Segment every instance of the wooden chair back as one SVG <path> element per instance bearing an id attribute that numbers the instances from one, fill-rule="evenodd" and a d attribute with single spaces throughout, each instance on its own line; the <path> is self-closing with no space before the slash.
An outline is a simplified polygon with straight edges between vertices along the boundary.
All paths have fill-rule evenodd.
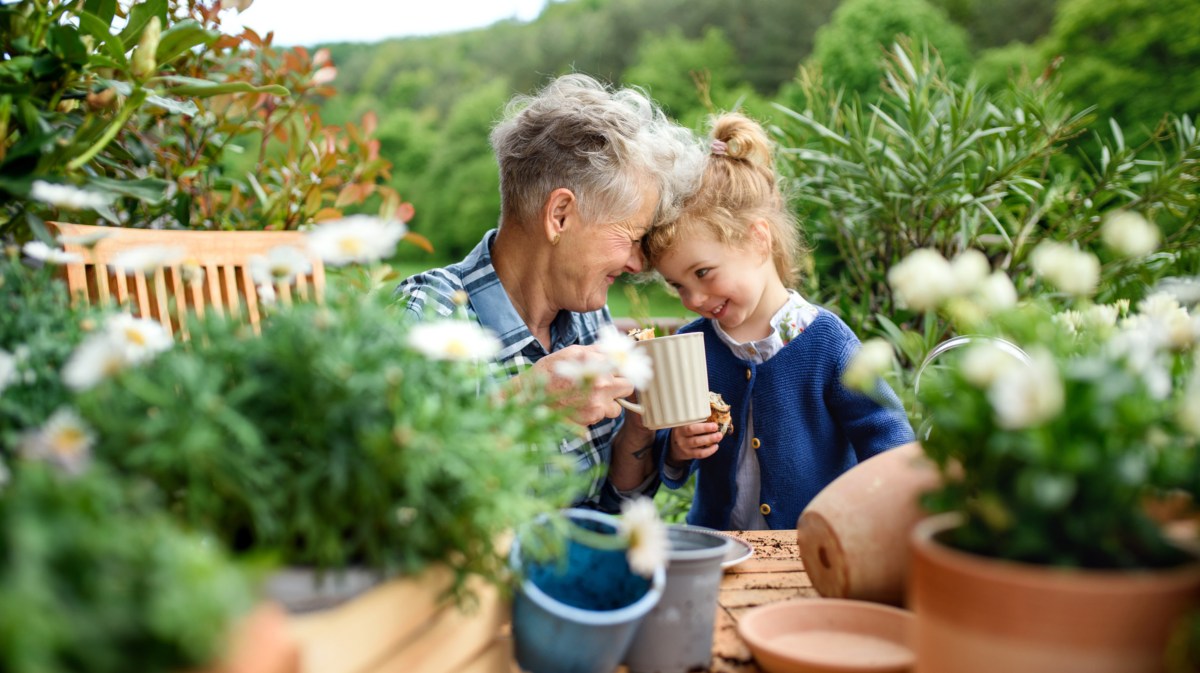
<path id="1" fill-rule="evenodd" d="M 293 231 L 220 231 L 154 230 L 49 222 L 50 229 L 68 240 L 102 236 L 94 245 L 64 244 L 66 252 L 79 255 L 83 261 L 64 265 L 68 288 L 75 300 L 101 305 L 113 303 L 126 304 L 136 316 L 158 320 L 168 331 L 187 337 L 186 312 L 193 311 L 202 317 L 208 310 L 233 317 L 245 317 L 257 333 L 261 317 L 259 296 L 248 265 L 251 256 L 261 255 L 278 246 L 292 246 L 303 252 L 311 260 L 312 272 L 296 279 L 292 285 L 280 283 L 275 286 L 278 302 L 287 305 L 296 299 L 320 302 L 323 295 L 325 279 L 322 261 L 308 252 L 304 233 Z M 125 251 L 149 246 L 171 246 L 185 250 L 183 263 L 158 268 L 150 274 L 134 273 L 128 275 L 110 266 L 116 256 Z M 182 268 L 185 263 L 203 269 L 202 277 L 189 279 Z"/>

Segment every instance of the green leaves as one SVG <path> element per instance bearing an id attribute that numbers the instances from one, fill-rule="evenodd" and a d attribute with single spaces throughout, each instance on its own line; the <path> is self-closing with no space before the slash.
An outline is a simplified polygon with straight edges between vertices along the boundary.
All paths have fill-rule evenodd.
<path id="1" fill-rule="evenodd" d="M 143 0 L 135 4 L 130 9 L 128 21 L 124 29 L 120 32 L 119 37 L 123 45 L 131 45 L 136 43 L 152 18 L 158 17 L 163 25 L 168 25 L 167 9 L 168 5 L 167 0 Z"/>
<path id="2" fill-rule="evenodd" d="M 156 52 L 156 59 L 159 65 L 166 65 L 188 50 L 200 45 L 208 45 L 219 37 L 219 32 L 206 30 L 197 22 L 191 19 L 187 19 L 173 25 L 162 33 Z"/>

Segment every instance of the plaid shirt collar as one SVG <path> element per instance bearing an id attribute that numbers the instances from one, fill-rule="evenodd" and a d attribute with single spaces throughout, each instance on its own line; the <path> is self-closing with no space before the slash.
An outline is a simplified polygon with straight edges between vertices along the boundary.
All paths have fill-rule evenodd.
<path id="1" fill-rule="evenodd" d="M 466 258 L 461 262 L 463 283 L 468 296 L 471 309 L 481 324 L 491 330 L 500 338 L 503 348 L 496 359 L 506 361 L 521 353 L 535 361 L 549 353 L 533 335 L 518 313 L 496 273 L 492 263 L 491 248 L 498 230 L 494 229 L 489 231 Z M 560 311 L 551 328 L 552 352 L 580 342 L 582 327 L 569 311 Z"/>

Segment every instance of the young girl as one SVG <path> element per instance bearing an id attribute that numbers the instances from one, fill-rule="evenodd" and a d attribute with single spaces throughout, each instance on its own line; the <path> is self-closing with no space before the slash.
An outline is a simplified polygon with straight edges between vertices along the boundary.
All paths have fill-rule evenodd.
<path id="1" fill-rule="evenodd" d="M 702 316 L 679 331 L 704 333 L 710 389 L 732 405 L 733 432 L 723 437 L 716 423 L 703 422 L 659 432 L 655 447 L 663 458 L 663 482 L 673 489 L 682 485 L 693 471 L 699 471 L 688 523 L 724 530 L 795 528 L 800 512 L 823 487 L 859 461 L 915 439 L 896 394 L 882 382 L 877 396 L 886 406 L 843 386 L 842 373 L 861 343 L 848 326 L 835 315 L 810 303 L 789 287 L 797 282 L 798 226 L 778 186 L 765 131 L 755 122 L 739 114 L 725 114 L 715 121 L 711 153 L 700 189 L 675 221 L 653 229 L 643 240 L 643 250 L 654 267 L 678 293 L 685 307 Z"/>

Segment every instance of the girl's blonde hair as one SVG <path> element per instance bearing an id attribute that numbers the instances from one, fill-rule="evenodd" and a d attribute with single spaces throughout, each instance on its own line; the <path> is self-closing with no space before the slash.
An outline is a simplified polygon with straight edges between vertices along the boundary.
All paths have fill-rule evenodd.
<path id="1" fill-rule="evenodd" d="M 698 190 L 685 202 L 679 215 L 673 220 L 653 228 L 643 239 L 643 251 L 651 264 L 655 263 L 679 240 L 702 231 L 709 231 L 719 242 L 744 248 L 749 244 L 751 224 L 761 219 L 769 225 L 772 241 L 772 258 L 779 275 L 786 286 L 793 287 L 799 281 L 798 258 L 802 251 L 798 223 L 780 187 L 780 180 L 774 169 L 770 142 L 764 129 L 755 121 L 739 113 L 727 113 L 715 118 L 712 127 L 712 149 Z"/>

